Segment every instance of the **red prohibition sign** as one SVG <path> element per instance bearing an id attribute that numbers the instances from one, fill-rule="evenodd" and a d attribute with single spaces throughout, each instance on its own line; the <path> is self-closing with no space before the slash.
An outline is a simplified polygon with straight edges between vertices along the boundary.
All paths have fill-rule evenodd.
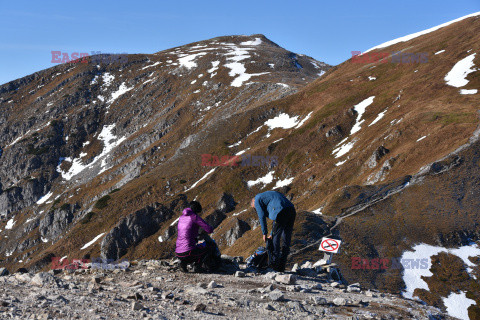
<path id="1" fill-rule="evenodd" d="M 326 251 L 335 251 L 339 246 L 338 242 L 336 240 L 332 239 L 328 239 L 328 240 L 323 241 L 321 245 L 322 249 L 324 249 Z M 324 246 L 327 245 L 327 248 Z"/>

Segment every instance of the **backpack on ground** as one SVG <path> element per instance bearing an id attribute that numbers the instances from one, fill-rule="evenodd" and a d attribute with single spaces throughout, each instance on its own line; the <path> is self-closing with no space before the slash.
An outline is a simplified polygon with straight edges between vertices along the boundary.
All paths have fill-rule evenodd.
<path id="1" fill-rule="evenodd" d="M 269 267 L 271 259 L 271 248 L 273 245 L 271 239 L 267 239 L 267 242 L 266 247 L 260 247 L 249 257 L 246 260 L 247 267 L 254 267 L 260 269 L 265 269 Z"/>
<path id="2" fill-rule="evenodd" d="M 204 271 L 209 272 L 213 272 L 218 270 L 222 266 L 221 254 L 217 244 L 216 244 L 215 240 L 206 234 L 202 235 L 204 242 L 207 249 L 207 253 L 206 253 L 200 266 Z"/>

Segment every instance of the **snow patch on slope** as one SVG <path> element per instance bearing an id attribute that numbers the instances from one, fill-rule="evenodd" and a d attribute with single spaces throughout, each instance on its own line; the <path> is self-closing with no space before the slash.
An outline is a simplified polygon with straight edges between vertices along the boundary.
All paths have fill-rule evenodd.
<path id="1" fill-rule="evenodd" d="M 467 272 L 472 273 L 472 267 L 476 265 L 470 261 L 467 257 L 474 257 L 480 255 L 480 247 L 476 244 L 468 245 L 457 248 L 447 248 L 429 245 L 423 243 L 414 246 L 411 251 L 405 251 L 402 255 L 401 259 L 411 259 L 415 260 L 428 258 L 428 266 L 425 268 L 405 268 L 404 270 L 403 279 L 406 285 L 405 291 L 402 296 L 413 299 L 413 293 L 416 288 L 424 289 L 428 291 L 429 289 L 427 284 L 421 277 L 431 277 L 432 273 L 430 272 L 431 264 L 431 257 L 441 252 L 447 252 L 457 256 L 462 259 L 467 266 Z"/>
<path id="2" fill-rule="evenodd" d="M 298 116 L 292 117 L 285 113 L 282 113 L 277 116 L 273 118 L 266 121 L 265 125 L 269 127 L 269 130 L 272 130 L 276 128 L 280 128 L 287 129 L 295 127 L 298 123 Z"/>
<path id="3" fill-rule="evenodd" d="M 335 155 L 335 158 L 338 158 L 348 153 L 353 147 L 356 141 L 355 140 L 341 145 L 332 151 L 332 154 Z M 346 161 L 341 162 L 337 163 L 337 167 L 338 166 L 344 163 Z"/>
<path id="4" fill-rule="evenodd" d="M 272 182 L 274 178 L 273 175 L 274 171 L 269 171 L 265 176 L 261 177 L 256 180 L 249 181 L 248 180 L 247 185 L 249 188 L 255 185 L 262 183 L 264 186 Z"/>
<path id="5" fill-rule="evenodd" d="M 249 41 L 241 42 L 240 45 L 249 46 L 254 46 L 258 45 L 262 43 L 262 40 L 259 38 L 255 38 L 257 39 Z"/>
<path id="6" fill-rule="evenodd" d="M 87 248 L 93 244 L 106 233 L 101 233 L 89 242 L 84 245 L 84 246 L 79 249 L 82 250 L 83 250 Z"/>
<path id="7" fill-rule="evenodd" d="M 393 45 L 397 43 L 408 41 L 417 37 L 430 33 L 439 29 L 468 18 L 480 15 L 480 12 L 476 12 L 459 18 L 445 23 L 419 32 L 408 35 L 395 39 L 388 41 L 376 46 L 371 48 L 364 52 L 365 53 L 376 49 L 383 48 Z"/>
<path id="8" fill-rule="evenodd" d="M 467 95 L 471 94 L 475 94 L 479 91 L 476 89 L 461 89 L 460 92 L 460 94 Z"/>
<path id="9" fill-rule="evenodd" d="M 246 69 L 243 63 L 239 62 L 251 57 L 248 50 L 254 49 L 252 48 L 239 48 L 235 46 L 230 47 L 232 50 L 225 54 L 227 56 L 227 60 L 232 62 L 225 64 L 225 68 L 226 67 L 230 69 L 229 75 L 236 78 L 231 82 L 231 86 L 238 87 L 242 86 L 244 82 L 249 80 L 251 77 L 266 74 L 270 72 L 266 72 L 250 74 L 246 73 Z"/>
<path id="10" fill-rule="evenodd" d="M 108 73 L 103 74 L 102 78 L 103 78 L 104 85 L 102 86 L 106 87 L 110 86 L 115 77 L 115 76 L 107 72 Z M 103 88 L 104 91 L 107 88 Z"/>
<path id="11" fill-rule="evenodd" d="M 474 300 L 467 298 L 465 292 L 456 293 L 452 292 L 447 298 L 442 298 L 447 312 L 450 316 L 458 318 L 462 320 L 469 320 L 468 312 L 468 308 L 476 303 Z"/>
<path id="12" fill-rule="evenodd" d="M 186 190 L 186 192 L 191 190 L 196 187 L 199 183 L 209 177 L 216 169 L 215 167 L 214 169 L 213 169 L 206 173 L 203 177 L 193 184 L 190 188 Z"/>
<path id="13" fill-rule="evenodd" d="M 354 110 L 358 113 L 357 117 L 356 122 L 352 128 L 350 134 L 351 135 L 352 135 L 357 132 L 361 129 L 361 125 L 364 121 L 364 119 L 361 119 L 368 106 L 372 104 L 375 97 L 376 96 L 371 96 L 358 104 L 354 106 Z"/>
<path id="14" fill-rule="evenodd" d="M 290 177 L 292 178 L 287 178 L 283 180 L 278 180 L 275 185 L 273 189 L 275 189 L 290 185 L 293 182 L 294 178 L 295 177 Z"/>
<path id="15" fill-rule="evenodd" d="M 53 194 L 53 192 L 49 191 L 51 192 L 49 192 L 38 200 L 36 203 L 39 205 L 40 205 L 46 202 Z"/>
<path id="16" fill-rule="evenodd" d="M 12 229 L 15 223 L 14 218 L 11 218 L 7 223 L 5 227 L 5 230 L 10 229 Z"/>
<path id="17" fill-rule="evenodd" d="M 133 89 L 133 87 L 128 88 L 125 84 L 126 83 L 122 83 L 117 91 L 113 92 L 112 95 L 111 99 L 107 101 L 107 103 L 111 103 L 117 99 L 119 97 L 129 91 Z"/>
<path id="18" fill-rule="evenodd" d="M 206 52 L 199 52 L 201 53 L 197 53 L 188 55 L 184 54 L 185 55 L 179 55 L 179 57 L 178 61 L 180 64 L 180 66 L 182 66 L 188 69 L 191 69 L 197 67 L 197 63 L 194 61 L 196 58 L 207 54 Z"/>
<path id="19" fill-rule="evenodd" d="M 112 132 L 115 124 L 104 126 L 102 130 L 98 136 L 98 139 L 102 141 L 104 145 L 103 149 L 100 155 L 96 156 L 93 161 L 86 165 L 82 162 L 81 158 L 75 158 L 72 162 L 71 158 L 65 158 L 65 161 L 71 161 L 72 163 L 71 167 L 66 173 L 61 170 L 60 165 L 57 168 L 57 170 L 62 176 L 65 180 L 69 180 L 73 177 L 86 169 L 92 168 L 97 162 L 101 161 L 101 169 L 99 174 L 107 170 L 106 166 L 106 162 L 108 154 L 116 147 L 120 145 L 126 138 L 124 137 L 118 139 Z"/>
<path id="20" fill-rule="evenodd" d="M 465 78 L 470 73 L 476 71 L 473 61 L 475 57 L 476 53 L 470 55 L 456 63 L 449 73 L 445 77 L 444 79 L 448 85 L 453 86 L 458 88 L 467 85 L 469 81 Z"/>
<path id="21" fill-rule="evenodd" d="M 375 119 L 369 124 L 369 127 L 381 120 L 384 116 L 387 111 L 387 109 L 379 113 Z"/>

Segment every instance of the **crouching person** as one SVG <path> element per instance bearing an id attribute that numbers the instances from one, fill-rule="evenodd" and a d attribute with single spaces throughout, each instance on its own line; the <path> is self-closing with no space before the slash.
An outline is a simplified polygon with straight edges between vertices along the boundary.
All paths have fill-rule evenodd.
<path id="1" fill-rule="evenodd" d="M 198 215 L 202 210 L 200 203 L 196 201 L 192 201 L 183 211 L 179 219 L 177 233 L 178 235 L 176 243 L 176 256 L 180 261 L 181 271 L 188 272 L 187 266 L 193 263 L 195 271 L 200 271 L 212 272 L 217 266 L 219 258 L 217 256 L 218 248 L 213 240 L 207 235 L 205 237 L 206 241 L 202 243 L 196 244 L 200 226 L 208 235 L 213 232 L 213 228 L 200 217 Z"/>

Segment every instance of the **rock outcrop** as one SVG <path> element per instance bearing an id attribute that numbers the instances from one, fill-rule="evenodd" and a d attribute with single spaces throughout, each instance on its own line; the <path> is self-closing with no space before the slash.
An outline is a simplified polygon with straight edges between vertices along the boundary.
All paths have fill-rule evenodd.
<path id="1" fill-rule="evenodd" d="M 142 209 L 138 210 L 124 218 L 105 236 L 101 243 L 101 255 L 103 258 L 117 260 L 123 256 L 127 252 L 128 248 L 137 244 L 145 238 L 154 234 L 160 229 L 161 223 L 169 219 L 173 216 L 173 211 L 170 209 L 159 203 L 155 203 Z"/>

